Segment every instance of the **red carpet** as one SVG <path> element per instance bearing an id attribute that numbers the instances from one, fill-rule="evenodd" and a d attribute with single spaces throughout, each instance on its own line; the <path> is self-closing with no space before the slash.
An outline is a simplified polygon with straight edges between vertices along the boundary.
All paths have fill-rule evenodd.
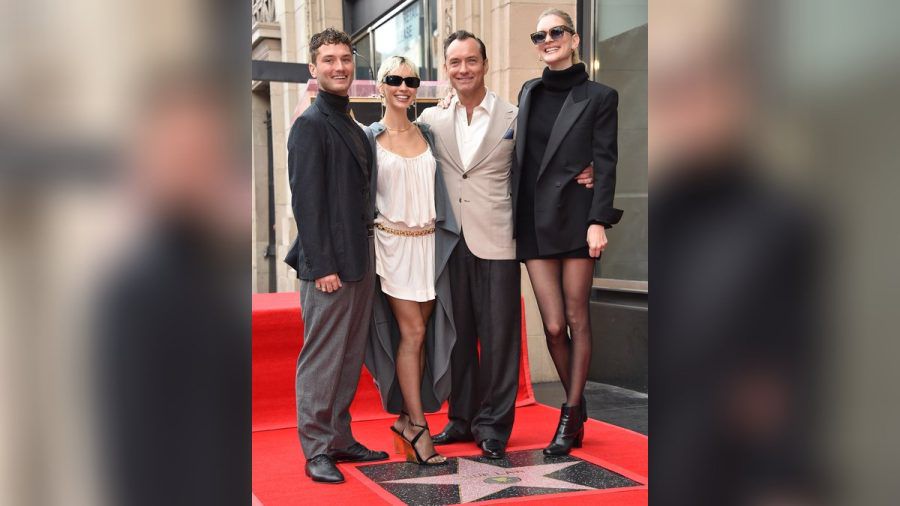
<path id="1" fill-rule="evenodd" d="M 303 331 L 298 292 L 269 294 L 254 294 L 252 306 L 252 423 L 254 431 L 296 427 L 296 415 L 294 399 L 296 361 L 302 344 Z M 381 409 L 381 402 L 371 375 L 363 368 L 357 393 L 351 408 L 351 414 L 354 421 L 358 421 L 384 418 L 388 415 Z M 527 358 L 523 354 L 523 366 L 520 374 L 517 407 L 535 403 L 527 365 Z M 527 344 L 523 333 L 523 347 Z M 446 403 L 442 411 L 446 413 Z M 524 316 L 522 324 L 524 330 Z"/>
<path id="2" fill-rule="evenodd" d="M 302 323 L 297 292 L 253 295 L 253 436 L 253 499 L 266 506 L 294 505 L 312 503 L 334 505 L 402 504 L 349 465 L 341 464 L 348 481 L 338 486 L 312 483 L 303 473 L 304 460 L 298 440 L 294 399 L 294 379 L 296 359 L 302 344 Z M 587 423 L 584 447 L 572 454 L 641 483 L 645 486 L 488 501 L 484 503 L 560 504 L 562 497 L 592 504 L 647 505 L 647 437 L 612 425 L 592 420 Z M 507 450 L 539 448 L 547 444 L 556 424 L 559 411 L 535 403 L 530 381 L 523 315 L 523 357 L 515 425 Z M 371 377 L 364 368 L 352 409 L 354 437 L 370 448 L 391 451 L 390 426 L 392 418 L 381 410 L 381 403 Z M 470 442 L 441 447 L 442 454 L 449 456 L 476 455 L 479 451 Z M 439 431 L 446 422 L 446 404 L 440 414 L 429 415 L 429 426 Z M 392 460 L 399 460 L 399 456 L 392 455 Z"/>

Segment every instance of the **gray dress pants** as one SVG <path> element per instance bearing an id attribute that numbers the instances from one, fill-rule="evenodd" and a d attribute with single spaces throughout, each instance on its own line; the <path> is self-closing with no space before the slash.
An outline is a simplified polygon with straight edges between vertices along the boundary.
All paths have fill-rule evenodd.
<path id="1" fill-rule="evenodd" d="M 366 345 L 370 329 L 374 292 L 374 242 L 369 238 L 369 270 L 361 281 L 355 282 L 342 281 L 342 288 L 330 294 L 317 290 L 314 281 L 300 280 L 300 293 L 304 332 L 304 342 L 298 359 L 295 385 L 299 436 L 303 452 L 307 459 L 326 452 L 330 449 L 345 449 L 356 442 L 351 433 L 349 407 L 355 395 L 363 363 Z"/>

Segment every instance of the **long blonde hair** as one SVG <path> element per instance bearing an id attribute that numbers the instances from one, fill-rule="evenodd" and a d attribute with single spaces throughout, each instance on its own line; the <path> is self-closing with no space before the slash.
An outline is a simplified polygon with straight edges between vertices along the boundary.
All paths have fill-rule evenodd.
<path id="1" fill-rule="evenodd" d="M 577 34 L 572 18 L 568 13 L 556 8 L 548 8 L 541 13 L 538 18 L 538 21 L 547 16 L 553 15 L 562 18 L 565 25 Z M 573 65 L 581 62 L 577 47 L 575 47 L 572 54 L 572 63 Z"/>

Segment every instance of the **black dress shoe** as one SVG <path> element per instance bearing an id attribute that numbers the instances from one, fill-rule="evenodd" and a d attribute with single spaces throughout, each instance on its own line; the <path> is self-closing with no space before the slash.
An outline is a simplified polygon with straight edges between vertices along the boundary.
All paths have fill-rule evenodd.
<path id="1" fill-rule="evenodd" d="M 482 451 L 482 455 L 487 458 L 494 459 L 502 459 L 505 455 L 505 446 L 503 442 L 495 439 L 487 439 L 480 442 L 479 446 Z"/>
<path id="2" fill-rule="evenodd" d="M 467 434 L 462 434 L 453 430 L 445 428 L 444 431 L 432 436 L 432 441 L 434 445 L 444 445 L 459 442 L 470 442 L 475 440 L 471 433 Z"/>
<path id="3" fill-rule="evenodd" d="M 305 467 L 305 473 L 314 481 L 318 482 L 335 484 L 344 482 L 344 476 L 337 468 L 333 459 L 325 454 L 319 454 L 307 460 Z"/>
<path id="4" fill-rule="evenodd" d="M 357 442 L 345 449 L 335 450 L 329 450 L 328 456 L 337 462 L 364 462 L 384 460 L 388 459 L 389 455 L 385 452 L 381 451 L 374 451 L 369 449 Z"/>

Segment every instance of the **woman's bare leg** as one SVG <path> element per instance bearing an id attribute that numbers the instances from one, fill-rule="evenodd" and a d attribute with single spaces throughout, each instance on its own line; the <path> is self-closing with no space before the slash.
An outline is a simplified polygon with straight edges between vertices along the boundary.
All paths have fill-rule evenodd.
<path id="1" fill-rule="evenodd" d="M 409 441 L 421 430 L 410 424 L 424 426 L 426 422 L 421 401 L 421 387 L 424 343 L 427 319 L 423 317 L 426 311 L 430 315 L 431 309 L 422 309 L 422 305 L 429 305 L 433 308 L 433 301 L 422 303 L 386 296 L 399 326 L 401 337 L 395 358 L 397 371 L 397 376 L 406 409 L 411 423 L 402 428 L 395 426 Z M 430 434 L 423 434 L 415 445 L 424 459 L 435 453 Z M 431 460 L 432 464 L 446 459 L 440 456 Z"/>

